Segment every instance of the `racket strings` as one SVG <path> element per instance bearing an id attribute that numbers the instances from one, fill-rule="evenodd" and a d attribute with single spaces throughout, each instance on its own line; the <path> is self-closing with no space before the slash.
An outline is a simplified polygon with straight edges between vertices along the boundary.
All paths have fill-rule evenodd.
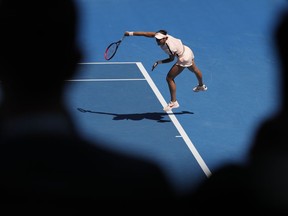
<path id="1" fill-rule="evenodd" d="M 105 53 L 105 58 L 108 60 L 112 58 L 116 52 L 117 48 L 118 45 L 115 43 L 114 43 L 110 45 L 107 49 Z"/>

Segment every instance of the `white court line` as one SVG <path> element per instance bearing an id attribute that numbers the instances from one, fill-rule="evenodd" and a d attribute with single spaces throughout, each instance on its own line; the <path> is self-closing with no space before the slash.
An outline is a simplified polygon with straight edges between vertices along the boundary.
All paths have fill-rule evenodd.
<path id="1" fill-rule="evenodd" d="M 110 81 L 135 81 L 142 80 L 140 81 L 147 80 L 142 78 L 138 78 L 136 79 L 77 79 L 65 80 L 68 81 L 79 81 L 88 82 L 93 81 L 97 82 Z"/>
<path id="2" fill-rule="evenodd" d="M 135 64 L 135 62 L 88 62 L 86 63 L 77 63 L 80 64 Z"/>
<path id="3" fill-rule="evenodd" d="M 192 142 L 189 138 L 185 131 L 175 116 L 172 111 L 167 111 L 171 120 L 174 124 L 180 134 L 184 140 L 190 150 L 194 156 L 200 166 L 208 178 L 211 174 L 211 172 L 204 161 L 200 155 Z M 140 70 L 146 79 L 152 89 L 159 100 L 163 107 L 167 105 L 167 104 L 164 98 L 153 81 L 148 73 L 144 67 L 141 62 L 136 62 L 137 65 Z"/>

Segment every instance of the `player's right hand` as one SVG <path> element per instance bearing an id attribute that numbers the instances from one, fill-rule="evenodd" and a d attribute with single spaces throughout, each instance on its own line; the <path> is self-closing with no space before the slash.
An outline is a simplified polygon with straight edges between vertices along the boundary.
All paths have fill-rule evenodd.
<path id="1" fill-rule="evenodd" d="M 126 36 L 131 36 L 133 34 L 131 33 L 133 32 L 127 31 L 123 34 Z"/>

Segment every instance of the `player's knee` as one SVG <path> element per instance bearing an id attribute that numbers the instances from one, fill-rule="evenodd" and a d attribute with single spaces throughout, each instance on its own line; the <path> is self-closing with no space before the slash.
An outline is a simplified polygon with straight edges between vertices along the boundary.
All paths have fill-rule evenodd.
<path id="1" fill-rule="evenodd" d="M 173 81 L 174 79 L 174 78 L 170 76 L 166 76 L 166 80 L 168 83 Z"/>

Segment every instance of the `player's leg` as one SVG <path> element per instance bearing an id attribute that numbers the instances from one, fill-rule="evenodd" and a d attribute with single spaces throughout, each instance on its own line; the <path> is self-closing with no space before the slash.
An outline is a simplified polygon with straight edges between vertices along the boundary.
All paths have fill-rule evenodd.
<path id="1" fill-rule="evenodd" d="M 187 68 L 194 73 L 198 81 L 198 85 L 192 89 L 196 92 L 201 91 L 206 91 L 208 86 L 204 85 L 202 76 L 202 72 L 200 70 L 196 65 L 194 59 L 192 61 L 192 65 Z"/>
<path id="2" fill-rule="evenodd" d="M 179 106 L 179 105 L 176 98 L 176 87 L 175 78 L 182 72 L 184 68 L 178 65 L 174 64 L 171 68 L 166 77 L 166 80 L 169 88 L 170 94 L 170 102 L 164 109 L 165 111 L 170 110 L 173 108 L 178 108 Z"/>

